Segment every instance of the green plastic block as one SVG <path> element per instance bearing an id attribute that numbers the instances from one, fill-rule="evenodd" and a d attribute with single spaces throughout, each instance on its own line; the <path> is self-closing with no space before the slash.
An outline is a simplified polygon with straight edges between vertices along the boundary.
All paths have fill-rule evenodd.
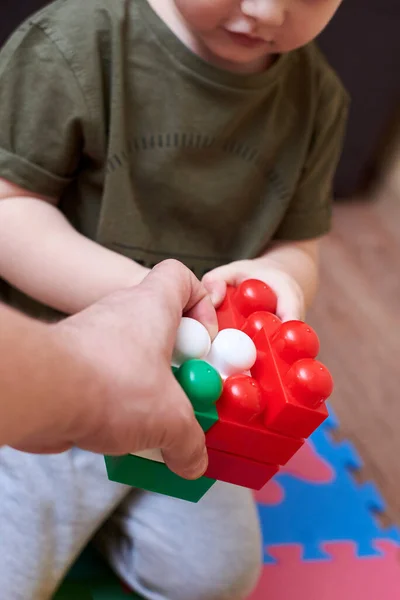
<path id="1" fill-rule="evenodd" d="M 53 597 L 53 600 L 93 600 L 93 596 L 89 586 L 83 582 L 65 582 Z"/>
<path id="2" fill-rule="evenodd" d="M 203 477 L 194 481 L 184 479 L 171 472 L 165 464 L 137 456 L 127 455 L 120 457 L 105 456 L 108 478 L 113 481 L 141 489 L 182 499 L 193 502 L 198 502 L 211 487 L 215 483 L 214 479 Z M 172 366 L 172 372 L 190 400 L 197 420 L 205 433 L 218 421 L 218 414 L 215 404 L 222 394 L 223 384 L 220 375 L 211 365 L 201 360 L 194 359 L 185 362 L 179 368 Z"/>
<path id="3" fill-rule="evenodd" d="M 196 418 L 205 434 L 219 419 L 217 410 L 215 405 L 214 405 L 205 411 L 195 411 Z"/>
<path id="4" fill-rule="evenodd" d="M 193 359 L 182 364 L 180 368 L 174 370 L 175 376 L 191 402 L 194 409 L 197 420 L 205 433 L 218 421 L 218 413 L 216 407 L 216 403 L 221 395 L 223 387 L 222 380 L 218 372 L 209 364 L 201 360 Z"/>
<path id="5" fill-rule="evenodd" d="M 185 362 L 180 368 L 172 366 L 172 372 L 186 393 L 194 408 L 196 417 L 205 434 L 218 420 L 218 413 L 215 404 L 220 397 L 222 390 L 222 381 L 220 376 L 216 370 L 207 363 L 200 360 L 193 360 Z"/>
<path id="6" fill-rule="evenodd" d="M 175 374 L 176 378 L 188 397 L 194 409 L 202 412 L 209 409 L 217 402 L 221 395 L 223 388 L 223 383 L 220 375 L 211 365 L 204 361 L 196 359 L 192 359 L 183 363 Z"/>
<path id="7" fill-rule="evenodd" d="M 53 598 L 53 600 L 143 600 L 142 597 L 133 592 L 125 591 L 119 581 L 115 577 L 110 579 L 84 582 L 65 582 Z"/>
<path id="8" fill-rule="evenodd" d="M 92 544 L 89 543 L 76 560 L 70 569 L 67 576 L 67 581 L 82 581 L 86 582 L 88 581 L 116 577 L 110 566 Z"/>
<path id="9" fill-rule="evenodd" d="M 187 480 L 180 477 L 168 469 L 168 467 L 163 463 L 158 462 L 131 455 L 121 457 L 105 456 L 105 461 L 109 479 L 116 482 L 157 493 L 162 494 L 196 503 L 201 499 L 204 495 L 214 484 L 216 480 L 204 477 L 196 480 Z"/>
<path id="10" fill-rule="evenodd" d="M 143 598 L 132 592 L 125 591 L 120 583 L 115 581 L 101 582 L 100 581 L 93 584 L 91 584 L 92 598 L 94 600 L 143 600 Z"/>
<path id="11" fill-rule="evenodd" d="M 143 598 L 135 593 L 125 591 L 117 576 L 98 551 L 90 544 L 84 549 L 71 568 L 65 580 L 52 600 L 143 600 Z"/>

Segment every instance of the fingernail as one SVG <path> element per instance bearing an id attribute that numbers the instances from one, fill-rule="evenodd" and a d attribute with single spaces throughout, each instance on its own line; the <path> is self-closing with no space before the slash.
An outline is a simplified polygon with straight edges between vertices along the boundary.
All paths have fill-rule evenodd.
<path id="1" fill-rule="evenodd" d="M 206 449 L 204 449 L 203 453 L 199 461 L 196 465 L 192 467 L 184 473 L 184 477 L 188 479 L 197 479 L 203 476 L 208 467 L 208 454 Z"/>
<path id="2" fill-rule="evenodd" d="M 214 306 L 216 306 L 220 300 L 219 295 L 217 290 L 212 290 L 210 294 L 210 298 L 213 305 Z"/>

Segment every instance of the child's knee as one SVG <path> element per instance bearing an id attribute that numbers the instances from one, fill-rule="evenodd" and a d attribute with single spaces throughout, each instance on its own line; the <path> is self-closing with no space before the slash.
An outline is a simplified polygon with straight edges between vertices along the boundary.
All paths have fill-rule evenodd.
<path id="1" fill-rule="evenodd" d="M 199 556 L 197 565 L 187 565 L 187 571 L 183 577 L 184 585 L 182 585 L 179 600 L 245 600 L 254 588 L 258 580 L 262 565 L 261 550 L 259 536 L 251 532 L 233 547 L 227 550 L 225 543 L 221 545 L 221 552 L 217 560 L 214 551 L 209 561 L 206 556 Z"/>
<path id="2" fill-rule="evenodd" d="M 168 553 L 162 557 L 158 556 L 158 569 L 154 569 L 154 563 L 149 570 L 149 563 L 138 561 L 133 579 L 129 578 L 133 587 L 147 598 L 153 598 L 181 600 L 245 600 L 249 595 L 255 586 L 259 577 L 262 563 L 259 536 L 250 532 L 230 548 L 216 540 L 211 542 L 210 553 L 204 552 L 204 548 L 199 548 L 196 556 L 193 546 L 188 556 L 183 552 L 173 556 Z M 189 536 L 186 544 L 191 545 Z"/>
<path id="3" fill-rule="evenodd" d="M 245 600 L 255 586 L 260 573 L 262 562 L 262 548 L 259 524 L 254 508 L 250 505 L 243 508 L 239 518 L 235 510 L 230 518 L 225 515 L 220 518 L 215 514 L 204 521 L 191 531 L 187 531 L 185 539 L 175 544 L 171 539 L 171 546 L 160 555 L 159 550 L 151 569 L 147 570 L 150 565 L 149 561 L 139 561 L 135 564 L 145 569 L 146 575 L 140 568 L 136 575 L 147 590 L 156 590 L 162 593 L 158 598 L 181 600 Z"/>
<path id="4" fill-rule="evenodd" d="M 191 600 L 244 600 L 254 587 L 261 569 L 262 548 L 258 514 L 250 491 L 220 483 L 197 505 L 177 501 L 171 498 L 150 494 L 133 495 L 103 528 L 101 545 L 117 572 L 139 593 L 150 600 L 158 599 Z"/>

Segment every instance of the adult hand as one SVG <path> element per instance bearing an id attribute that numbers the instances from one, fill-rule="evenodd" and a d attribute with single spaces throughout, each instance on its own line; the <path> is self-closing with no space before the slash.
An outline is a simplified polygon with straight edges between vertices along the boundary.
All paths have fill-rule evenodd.
<path id="1" fill-rule="evenodd" d="M 204 435 L 195 418 L 191 404 L 171 372 L 171 358 L 177 330 L 183 313 L 196 318 L 206 326 L 212 338 L 217 334 L 216 314 L 206 290 L 190 271 L 180 263 L 170 260 L 155 267 L 140 285 L 111 295 L 78 314 L 50 327 L 56 344 L 67 350 L 76 370 L 70 370 L 70 385 L 75 394 L 63 400 L 63 392 L 53 399 L 53 404 L 63 402 L 63 406 L 54 407 L 60 417 L 53 428 L 32 432 L 18 448 L 26 451 L 43 453 L 63 451 L 73 446 L 105 454 L 120 455 L 151 448 L 161 448 L 167 465 L 178 475 L 190 479 L 200 477 L 207 468 L 207 455 Z"/>

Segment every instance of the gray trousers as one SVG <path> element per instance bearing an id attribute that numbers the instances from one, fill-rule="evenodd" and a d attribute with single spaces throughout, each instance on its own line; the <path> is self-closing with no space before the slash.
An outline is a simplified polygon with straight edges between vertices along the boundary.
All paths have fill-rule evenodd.
<path id="1" fill-rule="evenodd" d="M 137 490 L 107 480 L 103 457 L 75 449 L 58 456 L 36 456 L 4 448 L 0 452 L 0 598 L 6 600 L 48 600 L 88 540 L 96 533 L 95 542 L 116 572 L 136 591 L 148 600 L 242 600 L 248 595 L 257 580 L 261 565 L 261 544 L 256 507 L 248 490 L 218 482 L 198 504 L 191 503 Z"/>

